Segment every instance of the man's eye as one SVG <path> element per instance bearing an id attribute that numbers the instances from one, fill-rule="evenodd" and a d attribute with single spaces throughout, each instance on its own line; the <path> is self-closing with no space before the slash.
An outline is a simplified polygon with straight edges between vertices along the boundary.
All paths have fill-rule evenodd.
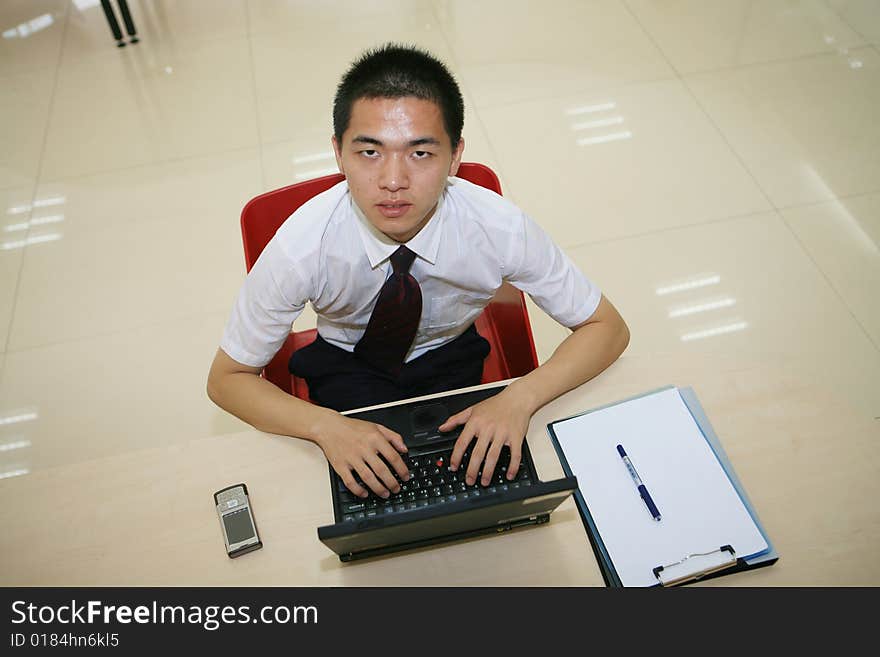
<path id="1" fill-rule="evenodd" d="M 423 159 L 428 157 L 432 155 L 432 153 L 427 151 L 415 151 L 414 154 L 415 155 L 417 159 Z"/>
<path id="2" fill-rule="evenodd" d="M 375 157 L 378 153 L 376 150 L 372 149 L 366 149 L 361 151 L 361 154 L 365 155 L 367 157 Z"/>

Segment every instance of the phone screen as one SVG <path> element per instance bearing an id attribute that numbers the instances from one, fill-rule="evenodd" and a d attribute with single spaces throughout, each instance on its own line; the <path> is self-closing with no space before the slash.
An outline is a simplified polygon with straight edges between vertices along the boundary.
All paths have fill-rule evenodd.
<path id="1" fill-rule="evenodd" d="M 248 508 L 243 509 L 224 515 L 223 520 L 229 544 L 233 544 L 253 538 L 255 535 L 254 527 Z"/>

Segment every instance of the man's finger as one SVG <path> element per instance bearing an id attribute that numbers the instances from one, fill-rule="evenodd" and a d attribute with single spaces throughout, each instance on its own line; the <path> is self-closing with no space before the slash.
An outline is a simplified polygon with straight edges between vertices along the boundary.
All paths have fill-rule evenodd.
<path id="1" fill-rule="evenodd" d="M 395 471 L 402 481 L 407 481 L 409 478 L 409 469 L 408 467 L 397 451 L 395 451 L 389 443 L 384 443 L 384 445 L 380 445 L 379 450 L 380 454 Z M 391 488 L 392 492 L 396 493 L 398 490 Z"/>
<path id="2" fill-rule="evenodd" d="M 377 429 L 381 432 L 398 451 L 402 453 L 407 453 L 408 449 L 401 435 L 386 427 L 380 424 L 376 424 Z"/>
<path id="3" fill-rule="evenodd" d="M 450 431 L 450 430 L 467 422 L 470 417 L 473 407 L 470 407 L 450 417 L 442 424 L 437 428 L 442 432 Z"/>
<path id="4" fill-rule="evenodd" d="M 390 496 L 390 492 L 379 480 L 366 462 L 361 462 L 357 467 L 357 471 L 361 478 L 361 479 L 368 488 L 381 497 L 386 498 Z"/>
<path id="5" fill-rule="evenodd" d="M 374 455 L 366 460 L 368 464 L 378 478 L 390 492 L 395 493 L 400 490 L 400 486 L 396 480 L 393 473 L 384 460 L 377 455 Z"/>
<path id="6" fill-rule="evenodd" d="M 473 485 L 476 481 L 482 463 L 489 444 L 489 439 L 483 435 L 479 436 L 477 441 L 472 450 L 466 474 L 466 485 Z"/>
<path id="7" fill-rule="evenodd" d="M 488 486 L 492 480 L 496 465 L 502 448 L 504 444 L 502 440 L 496 438 L 492 443 L 487 453 L 482 470 L 483 473 L 481 481 L 483 486 Z"/>
<path id="8" fill-rule="evenodd" d="M 510 445 L 510 462 L 507 471 L 507 479 L 510 480 L 514 479 L 519 469 L 520 463 L 521 463 L 522 443 L 514 440 Z"/>
<path id="9" fill-rule="evenodd" d="M 354 494 L 359 497 L 363 498 L 367 497 L 369 493 L 364 487 L 357 483 L 357 481 L 352 474 L 350 470 L 347 470 L 342 473 L 338 473 L 346 487 Z"/>
<path id="10" fill-rule="evenodd" d="M 463 454 L 470 444 L 475 434 L 473 427 L 466 425 L 465 426 L 455 443 L 453 451 L 450 458 L 450 466 L 453 471 L 457 471 L 461 462 Z"/>

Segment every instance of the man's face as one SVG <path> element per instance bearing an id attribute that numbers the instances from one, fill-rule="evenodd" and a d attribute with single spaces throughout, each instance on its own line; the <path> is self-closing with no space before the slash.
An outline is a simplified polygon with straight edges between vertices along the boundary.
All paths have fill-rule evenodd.
<path id="1" fill-rule="evenodd" d="M 462 139 L 454 152 L 444 126 L 441 108 L 434 102 L 411 97 L 360 99 L 353 104 L 349 126 L 342 136 L 342 145 L 332 140 L 339 169 L 346 176 L 353 199 L 373 226 L 396 242 L 406 242 L 418 233 L 433 215 L 447 178 L 457 173 L 464 144 Z"/>

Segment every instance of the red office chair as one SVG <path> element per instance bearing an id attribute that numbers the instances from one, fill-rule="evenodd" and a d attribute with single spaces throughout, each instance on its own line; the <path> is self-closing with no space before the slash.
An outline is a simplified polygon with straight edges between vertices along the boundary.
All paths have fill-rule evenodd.
<path id="1" fill-rule="evenodd" d="M 484 363 L 482 383 L 486 383 L 524 375 L 539 366 L 524 299 L 523 293 L 505 282 L 476 321 L 476 329 L 491 344 L 491 351 Z M 343 174 L 334 174 L 295 184 L 259 195 L 247 203 L 241 212 L 241 225 L 247 272 L 251 269 L 265 246 L 285 220 L 306 201 L 344 180 Z M 288 363 L 293 352 L 311 343 L 316 338 L 316 328 L 306 331 L 292 332 L 282 347 L 263 371 L 263 377 L 295 397 L 310 401 L 306 381 L 289 374 Z M 457 176 L 501 194 L 500 182 L 494 172 L 484 165 L 475 163 L 461 163 Z"/>

